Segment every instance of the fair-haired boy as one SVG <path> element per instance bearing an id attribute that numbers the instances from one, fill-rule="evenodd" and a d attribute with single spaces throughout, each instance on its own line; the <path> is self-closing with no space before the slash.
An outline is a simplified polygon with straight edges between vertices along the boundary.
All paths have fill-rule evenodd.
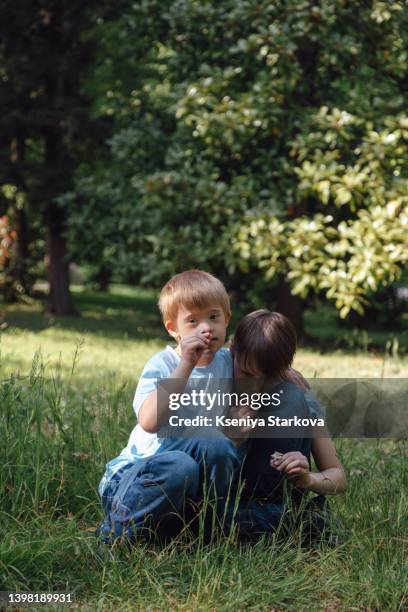
<path id="1" fill-rule="evenodd" d="M 150 529 L 171 535 L 171 516 L 182 515 L 186 501 L 200 499 L 204 482 L 209 492 L 219 500 L 226 500 L 233 475 L 240 465 L 234 443 L 221 433 L 214 431 L 210 437 L 161 438 L 156 434 L 169 417 L 169 396 L 156 390 L 160 379 L 172 379 L 172 392 L 181 393 L 188 389 L 193 379 L 233 379 L 233 366 L 230 352 L 223 347 L 231 314 L 229 299 L 223 284 L 211 274 L 198 270 L 189 270 L 176 275 L 167 282 L 160 293 L 159 304 L 165 328 L 177 343 L 176 349 L 169 346 L 152 357 L 144 367 L 136 390 L 133 406 L 139 421 L 130 435 L 128 444 L 118 456 L 107 464 L 99 489 L 106 516 L 99 531 L 106 543 L 112 542 L 121 537 L 133 541 L 138 533 L 143 534 Z"/>

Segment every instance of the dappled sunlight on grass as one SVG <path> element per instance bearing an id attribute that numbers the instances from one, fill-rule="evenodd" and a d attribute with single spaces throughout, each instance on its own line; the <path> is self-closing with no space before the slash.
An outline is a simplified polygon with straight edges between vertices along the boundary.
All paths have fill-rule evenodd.
<path id="1" fill-rule="evenodd" d="M 19 372 L 23 375 L 28 373 L 31 362 L 36 352 L 40 351 L 44 363 L 51 368 L 60 367 L 64 376 L 70 372 L 73 355 L 78 351 L 78 376 L 86 378 L 98 378 L 110 373 L 135 379 L 148 358 L 166 344 L 167 337 L 155 305 L 155 293 L 146 291 L 128 289 L 127 293 L 123 288 L 119 287 L 109 295 L 85 292 L 78 288 L 74 292 L 76 306 L 81 313 L 80 317 L 55 317 L 45 314 L 40 303 L 36 303 L 30 306 L 17 304 L 8 306 L 5 314 L 0 343 L 2 376 Z"/>
<path id="2" fill-rule="evenodd" d="M 32 305 L 13 304 L 3 308 L 4 312 L 0 346 L 1 354 L 1 377 L 7 376 L 12 372 L 24 375 L 28 373 L 35 353 L 41 351 L 42 358 L 47 367 L 60 368 L 64 377 L 70 373 L 73 356 L 77 350 L 77 377 L 84 379 L 97 379 L 111 374 L 131 380 L 134 385 L 143 366 L 149 357 L 172 341 L 164 330 L 156 304 L 157 292 L 118 285 L 113 286 L 109 294 L 87 291 L 80 287 L 72 287 L 76 307 L 81 312 L 81 317 L 54 317 L 44 313 L 41 302 L 37 302 Z M 307 377 L 352 377 L 408 376 L 408 356 L 396 356 L 392 358 L 378 351 L 371 351 L 335 349 L 330 352 L 308 347 L 299 349 L 294 365 Z M 231 325 L 229 333 L 234 332 Z"/>
<path id="3" fill-rule="evenodd" d="M 128 289 L 127 295 L 122 287 L 113 287 L 110 293 L 99 293 L 86 291 L 79 287 L 73 287 L 73 293 L 75 306 L 82 316 L 58 317 L 44 313 L 43 303 L 36 301 L 32 305 L 20 304 L 11 304 L 4 307 L 4 321 L 7 325 L 8 330 L 16 333 L 20 330 L 28 330 L 34 332 L 43 332 L 47 330 L 61 329 L 82 334 L 90 334 L 115 339 L 129 338 L 140 339 L 150 339 L 160 337 L 164 335 L 159 314 L 155 302 L 156 295 L 152 291 Z M 118 296 L 115 291 L 120 291 Z"/>
<path id="4" fill-rule="evenodd" d="M 305 349 L 299 349 L 296 355 L 295 360 L 294 367 L 303 373 L 304 377 L 311 378 L 319 377 L 326 378 L 343 378 L 354 377 L 358 378 L 403 377 L 408 377 L 408 356 L 394 358 L 388 355 L 382 355 L 377 353 L 363 352 L 357 352 L 353 353 L 340 350 L 321 353 L 317 350 Z"/>

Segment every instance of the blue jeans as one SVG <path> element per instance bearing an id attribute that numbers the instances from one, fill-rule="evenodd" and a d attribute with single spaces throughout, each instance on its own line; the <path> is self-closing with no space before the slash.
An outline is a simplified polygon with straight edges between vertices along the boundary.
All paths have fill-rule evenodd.
<path id="1" fill-rule="evenodd" d="M 148 536 L 153 533 L 170 537 L 176 534 L 180 529 L 188 500 L 199 501 L 204 496 L 204 486 L 211 501 L 215 499 L 217 511 L 223 516 L 226 501 L 236 472 L 239 467 L 239 462 L 236 450 L 232 442 L 220 432 L 214 432 L 211 436 L 200 438 L 173 438 L 165 440 L 159 451 L 154 455 L 142 460 L 136 464 L 130 463 L 119 470 L 108 483 L 102 497 L 102 503 L 105 513 L 105 518 L 98 532 L 104 542 L 109 543 L 120 538 L 134 541 L 137 536 Z"/>
<path id="2" fill-rule="evenodd" d="M 225 514 L 224 525 L 227 532 L 235 524 L 237 534 L 242 537 L 250 537 L 272 532 L 276 530 L 284 516 L 284 505 L 256 499 L 247 501 L 243 500 L 239 501 L 235 509 L 232 504 L 228 505 L 227 510 Z"/>

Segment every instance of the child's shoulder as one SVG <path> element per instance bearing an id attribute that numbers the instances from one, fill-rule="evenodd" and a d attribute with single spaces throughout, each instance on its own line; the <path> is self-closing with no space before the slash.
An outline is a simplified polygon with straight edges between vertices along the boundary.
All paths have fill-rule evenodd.
<path id="1" fill-rule="evenodd" d="M 232 366 L 232 356 L 230 351 L 229 348 L 223 347 L 217 351 L 216 355 L 217 359 L 224 362 L 229 365 L 231 364 Z"/>
<path id="2" fill-rule="evenodd" d="M 312 389 L 305 390 L 305 399 L 308 410 L 312 417 L 325 418 L 325 409 L 323 405 L 319 401 Z"/>
<path id="3" fill-rule="evenodd" d="M 216 368 L 218 377 L 221 378 L 232 378 L 233 374 L 233 362 L 230 350 L 228 348 L 222 347 L 217 352 L 211 365 L 211 369 Z"/>
<path id="4" fill-rule="evenodd" d="M 171 346 L 166 346 L 166 348 L 152 355 L 148 360 L 145 365 L 143 369 L 143 375 L 147 372 L 154 371 L 166 372 L 167 371 L 173 371 L 178 364 L 180 358 L 175 350 Z"/>
<path id="5" fill-rule="evenodd" d="M 226 347 L 222 347 L 217 351 L 217 355 L 219 355 L 225 359 L 228 360 L 232 360 L 230 349 Z"/>

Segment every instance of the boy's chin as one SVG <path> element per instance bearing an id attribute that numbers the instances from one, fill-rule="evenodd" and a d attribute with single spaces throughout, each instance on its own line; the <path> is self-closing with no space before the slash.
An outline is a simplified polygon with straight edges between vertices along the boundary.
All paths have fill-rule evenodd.
<path id="1" fill-rule="evenodd" d="M 218 347 L 209 348 L 205 349 L 201 355 L 200 360 L 199 358 L 199 363 L 206 362 L 210 363 L 209 362 L 213 359 L 216 352 L 219 348 L 219 347 Z"/>
<path id="2" fill-rule="evenodd" d="M 209 347 L 206 349 L 205 349 L 204 353 L 211 354 L 213 354 L 218 351 L 221 347 L 221 346 L 218 341 L 214 343 L 211 343 Z"/>
<path id="3" fill-rule="evenodd" d="M 202 356 L 210 356 L 214 355 L 214 354 L 218 349 L 215 347 L 209 347 L 203 351 Z"/>

